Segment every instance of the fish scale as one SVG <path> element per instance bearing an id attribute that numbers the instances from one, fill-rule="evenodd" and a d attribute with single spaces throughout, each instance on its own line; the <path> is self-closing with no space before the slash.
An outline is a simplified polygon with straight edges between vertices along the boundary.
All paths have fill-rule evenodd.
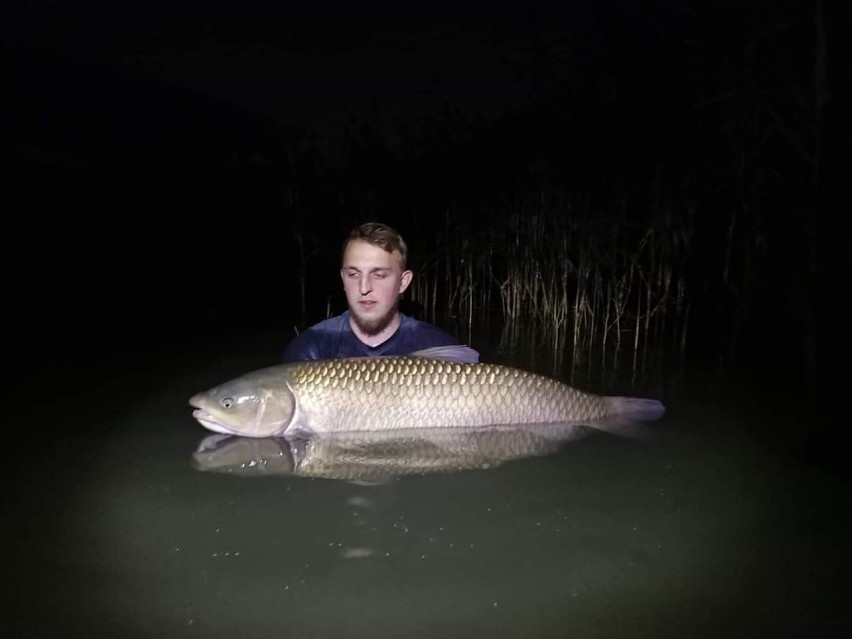
<path id="1" fill-rule="evenodd" d="M 540 423 L 596 419 L 605 415 L 605 404 L 600 397 L 581 392 L 555 380 L 517 369 L 489 364 L 477 364 L 437 361 L 400 357 L 381 360 L 338 360 L 298 364 L 292 371 L 290 383 L 309 428 L 317 430 L 317 424 L 330 424 L 336 430 L 362 430 L 404 428 L 415 424 L 426 427 L 447 424 L 462 426 L 533 422 Z"/>

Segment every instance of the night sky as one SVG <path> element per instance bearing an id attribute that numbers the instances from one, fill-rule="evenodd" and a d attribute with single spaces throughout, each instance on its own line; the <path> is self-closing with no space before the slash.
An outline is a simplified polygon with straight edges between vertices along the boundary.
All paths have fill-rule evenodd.
<path id="1" fill-rule="evenodd" d="M 59 74 L 72 70 L 93 84 L 122 82 L 125 92 L 133 85 L 142 93 L 168 90 L 209 103 L 208 110 L 231 107 L 245 117 L 256 115 L 325 131 L 339 127 L 346 110 L 364 114 L 374 100 L 385 115 L 428 113 L 448 104 L 468 112 L 495 115 L 506 105 L 525 100 L 533 84 L 546 83 L 559 73 L 579 74 L 598 58 L 633 49 L 664 49 L 680 44 L 684 27 L 702 18 L 694 10 L 663 2 L 639 12 L 630 2 L 569 2 L 560 8 L 519 8 L 520 3 L 474 3 L 448 6 L 442 3 L 371 3 L 353 8 L 350 2 L 324 2 L 293 4 L 270 2 L 221 3 L 140 3 L 119 8 L 107 3 L 76 3 L 73 9 L 62 8 L 61 2 L 16 8 L 17 20 L 6 22 L 4 35 L 22 64 L 31 55 L 29 71 L 51 61 Z"/>
<path id="2" fill-rule="evenodd" d="M 638 184 L 655 184 L 653 166 L 668 166 L 682 185 L 691 182 L 679 158 L 701 157 L 704 176 L 730 170 L 728 149 L 694 147 L 698 129 L 687 115 L 701 109 L 715 119 L 705 139 L 738 140 L 739 117 L 723 112 L 750 86 L 774 164 L 763 167 L 757 152 L 756 190 L 766 174 L 803 192 L 822 188 L 813 179 L 814 130 L 822 130 L 826 150 L 836 141 L 825 133 L 839 105 L 828 85 L 816 88 L 815 2 L 586 1 L 541 5 L 522 3 L 284 3 L 247 0 L 243 2 L 31 2 L 7 8 L 0 27 L 7 93 L 0 107 L 9 190 L 5 208 L 6 266 L 13 350 L 25 357 L 112 349 L 117 338 L 149 344 L 168 334 L 178 342 L 193 331 L 291 326 L 294 297 L 294 230 L 308 223 L 323 232 L 311 272 L 320 288 L 334 281 L 338 248 L 345 230 L 373 216 L 398 225 L 416 244 L 447 211 L 427 162 L 400 167 L 387 157 L 438 157 L 443 183 L 456 184 L 452 202 L 486 200 L 513 176 L 534 175 L 539 161 L 599 194 L 612 187 L 606 173 L 620 171 Z M 778 255 L 797 255 L 798 221 L 792 216 L 768 236 Z M 840 20 L 827 8 L 828 60 L 833 62 Z M 814 95 L 825 99 L 817 128 Z M 769 195 L 767 205 L 791 199 L 782 192 Z M 421 180 L 402 198 L 394 189 Z M 416 216 L 398 203 L 416 200 Z M 353 135 L 366 142 L 353 153 Z M 370 151 L 370 141 L 380 140 L 381 151 Z M 414 140 L 427 150 L 417 156 Z"/>

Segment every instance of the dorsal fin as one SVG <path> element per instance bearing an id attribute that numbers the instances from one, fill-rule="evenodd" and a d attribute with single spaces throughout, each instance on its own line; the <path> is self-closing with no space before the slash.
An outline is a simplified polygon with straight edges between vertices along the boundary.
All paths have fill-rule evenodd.
<path id="1" fill-rule="evenodd" d="M 448 345 L 423 349 L 410 353 L 410 356 L 428 358 L 454 362 L 467 363 L 479 363 L 479 352 L 467 346 L 459 345 Z"/>

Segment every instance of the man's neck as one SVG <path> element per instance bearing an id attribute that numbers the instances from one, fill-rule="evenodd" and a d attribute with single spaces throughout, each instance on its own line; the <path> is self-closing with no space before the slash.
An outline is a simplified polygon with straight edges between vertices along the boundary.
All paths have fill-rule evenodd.
<path id="1" fill-rule="evenodd" d="M 356 324 L 351 316 L 349 318 L 349 324 L 352 330 L 358 339 L 370 347 L 376 347 L 383 343 L 393 336 L 399 327 L 401 322 L 401 315 L 397 312 L 390 324 L 377 334 L 369 335 L 365 334 Z"/>

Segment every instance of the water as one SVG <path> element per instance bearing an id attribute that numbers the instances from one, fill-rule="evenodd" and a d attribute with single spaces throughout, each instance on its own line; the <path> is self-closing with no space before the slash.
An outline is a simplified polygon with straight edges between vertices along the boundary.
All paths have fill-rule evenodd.
<path id="1" fill-rule="evenodd" d="M 189 394 L 268 361 L 280 343 L 265 337 L 246 344 L 220 344 L 215 351 L 191 350 L 143 369 L 93 377 L 42 402 L 28 401 L 16 422 L 32 433 L 24 447 L 11 448 L 4 537 L 11 598 L 6 624 L 13 636 L 232 637 L 755 637 L 842 636 L 850 631 L 842 588 L 850 529 L 845 517 L 849 482 L 834 466 L 821 466 L 766 437 L 778 415 L 759 406 L 722 405 L 684 389 L 663 398 L 669 411 L 648 441 L 625 440 L 602 434 L 567 444 L 556 453 L 506 462 L 495 468 L 407 476 L 378 484 L 288 475 L 248 477 L 200 471 L 192 465 L 192 454 L 207 432 L 191 419 Z"/>

